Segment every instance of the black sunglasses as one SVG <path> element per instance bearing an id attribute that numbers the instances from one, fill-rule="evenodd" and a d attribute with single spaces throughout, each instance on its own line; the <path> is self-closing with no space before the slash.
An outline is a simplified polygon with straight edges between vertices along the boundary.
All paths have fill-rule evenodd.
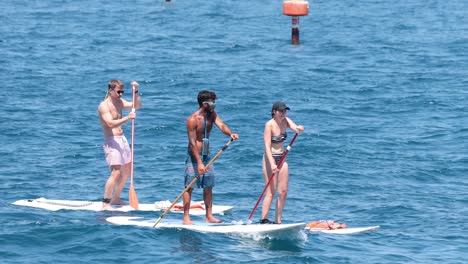
<path id="1" fill-rule="evenodd" d="M 120 91 L 113 90 L 120 95 L 124 94 L 124 91 L 122 90 L 118 90 Z"/>

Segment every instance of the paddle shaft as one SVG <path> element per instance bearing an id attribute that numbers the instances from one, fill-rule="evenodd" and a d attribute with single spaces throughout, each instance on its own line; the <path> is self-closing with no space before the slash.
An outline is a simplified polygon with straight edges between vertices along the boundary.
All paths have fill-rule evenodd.
<path id="1" fill-rule="evenodd" d="M 189 184 L 177 197 L 172 203 L 163 213 L 156 221 L 153 227 L 157 227 L 156 226 L 174 206 L 179 200 L 183 195 L 184 193 L 188 191 L 191 187 L 199 178 L 202 174 L 198 174 Z M 209 169 L 207 168 L 212 165 L 217 158 L 224 152 L 232 142 L 234 138 L 230 138 L 230 139 L 214 157 L 205 165 L 205 169 Z"/>
<path id="2" fill-rule="evenodd" d="M 137 196 L 136 192 L 134 188 L 134 160 L 135 138 L 134 136 L 135 132 L 135 118 L 133 118 L 132 121 L 131 142 L 132 146 L 131 151 L 131 158 L 130 173 L 131 175 L 129 193 L 129 200 L 130 204 L 134 209 L 138 209 L 139 205 Z M 136 89 L 136 87 L 134 83 L 132 81 L 132 95 L 133 93 L 132 100 L 132 112 L 135 112 Z"/>
<path id="3" fill-rule="evenodd" d="M 296 133 L 290 142 L 286 149 L 283 153 L 281 158 L 278 164 L 277 163 L 277 168 L 276 172 L 278 173 L 282 166 L 286 157 L 286 156 L 291 148 L 295 140 L 298 135 L 298 133 Z M 248 218 L 250 221 L 257 208 L 260 202 L 270 183 L 275 175 L 273 172 L 269 179 L 262 192 L 255 205 Z"/>
<path id="4" fill-rule="evenodd" d="M 134 167 L 134 152 L 135 144 L 134 146 L 135 140 L 134 134 L 135 130 L 135 120 L 133 117 L 132 121 L 131 134 L 131 142 L 132 146 L 131 151 L 131 185 L 133 185 Z M 132 112 L 135 112 L 135 91 L 135 87 L 136 86 L 132 85 L 132 95 L 133 93 L 132 102 Z"/>

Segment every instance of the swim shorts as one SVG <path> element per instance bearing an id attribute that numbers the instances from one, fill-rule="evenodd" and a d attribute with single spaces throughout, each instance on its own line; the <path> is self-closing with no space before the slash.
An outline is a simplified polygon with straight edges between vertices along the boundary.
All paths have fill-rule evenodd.
<path id="1" fill-rule="evenodd" d="M 189 151 L 185 162 L 185 182 L 184 186 L 187 187 L 191 182 L 198 174 L 198 165 L 191 151 Z M 215 184 L 214 167 L 210 166 L 207 170 L 205 174 L 201 175 L 196 182 L 197 184 L 197 188 L 203 188 L 214 187 Z M 200 152 L 200 157 L 202 158 L 202 162 L 206 165 L 210 159 L 210 154 L 202 156 Z"/>
<path id="2" fill-rule="evenodd" d="M 123 165 L 131 162 L 131 150 L 128 143 L 126 137 L 122 135 L 123 136 L 115 136 L 107 137 L 103 146 L 104 151 L 106 160 L 109 166 L 116 165 Z"/>

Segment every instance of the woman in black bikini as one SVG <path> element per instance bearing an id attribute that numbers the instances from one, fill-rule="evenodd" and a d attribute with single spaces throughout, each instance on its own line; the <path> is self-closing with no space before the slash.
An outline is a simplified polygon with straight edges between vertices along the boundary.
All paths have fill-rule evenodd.
<path id="1" fill-rule="evenodd" d="M 266 185 L 268 182 L 274 172 L 275 175 L 266 191 L 262 207 L 262 215 L 260 223 L 272 223 L 268 219 L 268 215 L 275 193 L 278 192 L 278 196 L 275 209 L 275 223 L 281 224 L 282 214 L 288 190 L 288 181 L 289 173 L 287 160 L 285 160 L 280 170 L 277 170 L 277 166 L 281 158 L 284 151 L 284 142 L 287 138 L 286 129 L 288 128 L 297 133 L 302 133 L 305 128 L 301 125 L 296 125 L 290 118 L 286 117 L 286 111 L 291 109 L 283 102 L 279 101 L 274 103 L 271 111 L 272 119 L 266 122 L 264 133 L 264 143 L 265 151 L 262 163 L 263 175 Z"/>

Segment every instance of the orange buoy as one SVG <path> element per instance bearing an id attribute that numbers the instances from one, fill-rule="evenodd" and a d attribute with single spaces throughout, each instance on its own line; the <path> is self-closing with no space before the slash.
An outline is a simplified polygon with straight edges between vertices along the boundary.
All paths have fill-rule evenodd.
<path id="1" fill-rule="evenodd" d="M 284 15 L 293 16 L 304 16 L 308 15 L 309 6 L 307 1 L 299 0 L 288 0 L 283 2 L 283 13 Z"/>
<path id="2" fill-rule="evenodd" d="M 301 0 L 287 0 L 283 2 L 283 14 L 285 15 L 292 16 L 292 44 L 294 45 L 298 45 L 299 43 L 299 17 L 308 15 L 309 7 L 309 5 L 307 1 Z"/>

